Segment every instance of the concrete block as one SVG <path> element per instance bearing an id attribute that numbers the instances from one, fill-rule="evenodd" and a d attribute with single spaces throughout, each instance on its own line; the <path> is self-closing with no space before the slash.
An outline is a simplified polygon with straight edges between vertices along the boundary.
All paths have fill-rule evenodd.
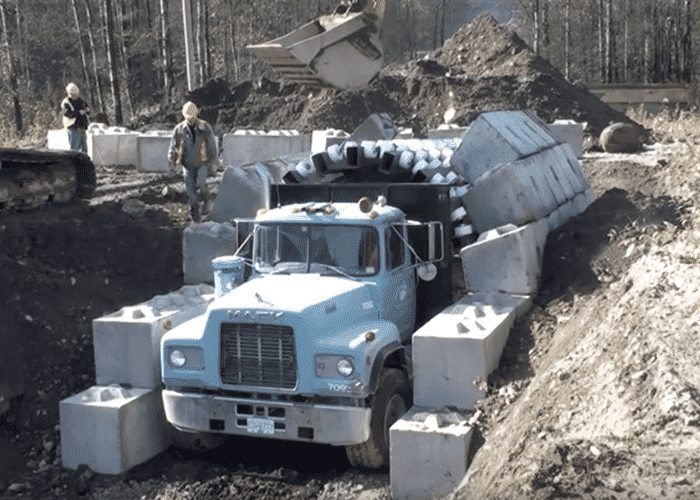
<path id="1" fill-rule="evenodd" d="M 434 129 L 427 131 L 427 137 L 430 139 L 460 138 L 461 138 L 468 129 L 468 127 L 463 127 L 452 124 L 447 125 L 443 124 Z"/>
<path id="2" fill-rule="evenodd" d="M 475 228 L 480 233 L 510 223 L 520 226 L 545 217 L 557 207 L 557 203 L 552 194 L 550 189 L 543 181 L 542 176 L 523 168 L 523 164 L 516 162 L 490 171 L 485 175 L 466 193 L 462 199 Z M 527 160 L 528 165 L 532 161 Z"/>
<path id="3" fill-rule="evenodd" d="M 139 171 L 146 172 L 154 172 L 167 173 L 172 171 L 168 161 L 168 152 L 170 141 L 172 135 L 172 131 L 152 131 L 145 134 L 141 134 L 137 136 L 137 166 Z"/>
<path id="4" fill-rule="evenodd" d="M 482 113 L 469 127 L 468 131 L 463 135 L 460 146 L 456 150 L 451 159 L 451 163 L 458 173 L 474 185 L 482 175 L 494 168 L 511 163 L 557 145 L 557 141 L 549 132 L 545 124 L 538 119 L 533 114 L 520 111 L 502 111 L 496 112 Z"/>
<path id="5" fill-rule="evenodd" d="M 430 409 L 414 407 L 390 427 L 390 477 L 392 498 L 399 500 L 416 500 L 431 499 L 448 495 L 459 485 L 467 471 L 469 451 L 473 430 L 468 421 L 469 414 L 444 409 Z"/>
<path id="6" fill-rule="evenodd" d="M 116 312 L 93 320 L 92 325 L 95 362 L 96 381 L 98 385 L 123 384 L 141 388 L 155 388 L 161 386 L 160 365 L 160 340 L 164 333 L 174 327 L 205 312 L 208 305 L 214 297 L 213 287 L 206 285 L 184 286 L 180 290 L 164 295 L 157 296 L 146 302 L 133 306 L 125 307 Z"/>
<path id="7" fill-rule="evenodd" d="M 97 385 L 63 400 L 59 403 L 61 442 L 61 456 L 63 467 L 76 470 L 82 465 L 86 465 L 95 472 L 102 474 L 122 474 L 131 468 L 148 460 L 168 448 L 171 443 L 171 428 L 165 418 L 160 389 L 123 388 L 118 386 L 101 386 Z"/>
<path id="8" fill-rule="evenodd" d="M 325 130 L 313 130 L 311 137 L 311 152 L 314 153 L 324 152 L 329 147 L 333 145 L 340 145 L 350 137 L 350 134 L 342 130 L 334 129 L 327 129 Z"/>
<path id="9" fill-rule="evenodd" d="M 351 140 L 358 143 L 367 140 L 371 141 L 384 140 L 390 140 L 395 138 L 398 133 L 398 128 L 390 116 L 387 113 L 372 114 L 360 124 L 351 134 Z"/>
<path id="10" fill-rule="evenodd" d="M 88 130 L 87 139 L 88 154 L 96 165 L 120 166 L 135 166 L 138 162 L 138 148 L 137 141 L 139 134 L 129 131 L 123 132 L 112 129 L 99 127 L 94 127 Z"/>
<path id="11" fill-rule="evenodd" d="M 236 228 L 228 223 L 219 223 L 210 221 L 204 223 L 189 225 L 183 232 L 183 265 L 184 283 L 188 284 L 205 283 L 213 283 L 214 279 L 211 261 L 217 257 L 234 254 L 236 250 Z"/>
<path id="12" fill-rule="evenodd" d="M 536 222 L 520 227 L 507 225 L 482 233 L 476 242 L 461 249 L 460 254 L 467 289 L 471 291 L 495 291 L 513 294 L 536 294 L 540 283 L 542 263 L 548 232 L 548 226 L 545 219 L 541 219 Z"/>
<path id="13" fill-rule="evenodd" d="M 231 134 L 224 134 L 223 139 L 223 162 L 225 167 L 241 165 L 255 161 L 271 159 L 290 154 L 308 152 L 311 148 L 311 134 L 301 134 L 297 131 L 271 131 L 266 133 L 258 131 L 238 130 Z"/>
<path id="14" fill-rule="evenodd" d="M 268 194 L 266 180 L 263 176 L 264 172 L 254 167 L 227 167 L 224 172 L 217 196 L 214 201 L 211 216 L 212 220 L 216 222 L 228 222 L 235 218 L 254 217 L 259 209 L 267 206 Z"/>
<path id="15" fill-rule="evenodd" d="M 419 406 L 432 407 L 450 406 L 462 409 L 473 409 L 476 402 L 486 394 L 473 383 L 478 379 L 486 380 L 488 374 L 498 366 L 501 354 L 514 320 L 529 310 L 531 303 L 530 296 L 519 296 L 492 292 L 470 294 L 444 309 L 413 334 L 414 403 Z"/>
<path id="16" fill-rule="evenodd" d="M 47 149 L 66 150 L 70 150 L 70 145 L 68 137 L 68 133 L 66 129 L 56 129 L 52 130 L 47 130 Z"/>
<path id="17" fill-rule="evenodd" d="M 577 159 L 582 157 L 582 150 L 584 130 L 584 124 L 571 120 L 557 120 L 547 126 L 550 132 L 555 139 L 561 143 L 568 144 Z"/>

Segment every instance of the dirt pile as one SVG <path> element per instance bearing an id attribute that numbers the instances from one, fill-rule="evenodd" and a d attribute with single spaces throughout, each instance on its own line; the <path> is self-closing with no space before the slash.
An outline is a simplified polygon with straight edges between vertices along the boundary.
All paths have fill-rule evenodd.
<path id="1" fill-rule="evenodd" d="M 698 168 L 691 147 L 679 143 L 673 148 L 615 160 L 603 155 L 585 165 L 600 197 L 586 212 L 550 235 L 545 257 L 543 287 L 532 314 L 512 334 L 499 371 L 491 379 L 491 392 L 480 408 L 479 438 L 468 481 L 459 498 L 479 496 L 544 498 L 579 496 L 594 498 L 649 497 L 693 498 L 700 494 L 700 482 L 695 472 L 700 466 L 700 370 L 696 362 L 700 341 L 700 314 L 695 306 L 700 300 L 700 208 L 691 193 L 698 188 Z M 624 178 L 629 191 L 617 188 L 619 178 Z"/>
<path id="2" fill-rule="evenodd" d="M 245 81 L 229 89 L 225 81 L 214 80 L 184 96 L 203 106 L 203 117 L 211 122 L 220 124 L 225 132 L 233 128 L 292 129 L 304 130 L 338 128 L 351 131 L 372 112 L 387 112 L 402 126 L 411 127 L 419 134 L 444 122 L 444 112 L 453 107 L 456 113 L 452 123 L 466 125 L 482 112 L 492 110 L 534 108 L 544 120 L 571 119 L 588 123 L 588 131 L 596 136 L 611 122 L 631 122 L 625 115 L 613 110 L 582 87 L 571 84 L 549 62 L 535 55 L 516 34 L 501 26 L 488 13 L 464 27 L 445 43 L 444 47 L 423 59 L 387 66 L 367 88 L 359 91 L 311 88 L 265 78 L 255 81 Z M 155 116 L 142 116 L 135 125 L 141 126 L 151 121 L 171 123 L 179 120 L 179 108 L 175 106 Z"/>

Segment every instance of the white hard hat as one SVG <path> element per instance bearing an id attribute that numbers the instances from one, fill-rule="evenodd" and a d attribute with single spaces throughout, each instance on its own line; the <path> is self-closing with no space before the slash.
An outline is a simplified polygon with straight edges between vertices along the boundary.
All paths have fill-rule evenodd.
<path id="1" fill-rule="evenodd" d="M 79 95 L 80 89 L 75 83 L 71 82 L 66 86 L 66 91 L 69 96 L 75 96 Z"/>
<path id="2" fill-rule="evenodd" d="M 198 116 L 199 112 L 199 108 L 193 102 L 189 101 L 184 104 L 182 109 L 182 113 L 185 118 L 194 118 Z"/>

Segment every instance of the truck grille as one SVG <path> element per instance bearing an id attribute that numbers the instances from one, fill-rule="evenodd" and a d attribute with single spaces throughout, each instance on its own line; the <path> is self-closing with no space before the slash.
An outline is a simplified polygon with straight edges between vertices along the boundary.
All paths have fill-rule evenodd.
<path id="1" fill-rule="evenodd" d="M 293 328 L 286 326 L 258 324 L 230 323 L 222 323 L 220 329 L 221 377 L 225 384 L 292 389 L 297 386 L 297 369 Z"/>

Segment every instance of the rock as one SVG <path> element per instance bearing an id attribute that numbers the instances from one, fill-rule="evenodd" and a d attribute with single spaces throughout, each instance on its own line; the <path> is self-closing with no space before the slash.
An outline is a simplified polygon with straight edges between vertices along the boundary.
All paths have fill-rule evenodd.
<path id="1" fill-rule="evenodd" d="M 7 489 L 8 494 L 9 493 L 16 494 L 23 492 L 26 488 L 25 484 L 21 483 L 12 483 Z"/>
<path id="2" fill-rule="evenodd" d="M 635 125 L 622 123 L 614 123 L 603 130 L 600 137 L 600 143 L 605 152 L 614 153 L 634 153 L 642 150 L 642 144 L 646 134 L 643 128 Z"/>

